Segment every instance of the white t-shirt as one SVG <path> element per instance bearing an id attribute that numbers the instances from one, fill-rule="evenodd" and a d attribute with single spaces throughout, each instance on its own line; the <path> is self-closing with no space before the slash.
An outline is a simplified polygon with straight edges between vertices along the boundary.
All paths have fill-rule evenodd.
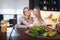
<path id="1" fill-rule="evenodd" d="M 36 16 L 33 16 L 34 21 L 33 24 L 36 24 L 40 26 L 41 25 L 42 25 L 46 26 L 45 22 L 40 22 L 37 18 Z"/>

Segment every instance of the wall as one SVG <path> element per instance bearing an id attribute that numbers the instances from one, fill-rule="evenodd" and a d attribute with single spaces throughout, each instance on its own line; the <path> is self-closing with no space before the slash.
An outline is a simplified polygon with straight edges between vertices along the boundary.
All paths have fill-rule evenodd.
<path id="1" fill-rule="evenodd" d="M 29 7 L 29 0 L 0 0 L 0 14 L 3 14 L 4 18 L 4 20 L 8 20 L 14 18 L 14 14 L 16 14 L 18 18 L 23 14 L 23 8 L 25 7 Z"/>
<path id="2" fill-rule="evenodd" d="M 20 11 L 22 11 L 24 7 L 29 7 L 29 0 L 0 0 L 1 4 L 0 2 L 0 14 L 22 14 L 22 12 Z"/>

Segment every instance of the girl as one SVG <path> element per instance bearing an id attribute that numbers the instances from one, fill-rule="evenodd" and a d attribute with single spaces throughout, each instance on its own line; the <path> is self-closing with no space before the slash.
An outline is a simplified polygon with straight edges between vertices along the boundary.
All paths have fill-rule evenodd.
<path id="1" fill-rule="evenodd" d="M 45 22 L 44 21 L 41 16 L 40 11 L 41 10 L 37 7 L 36 6 L 33 10 L 34 18 L 33 16 L 34 20 L 34 24 L 36 24 L 40 26 L 46 26 Z"/>
<path id="2" fill-rule="evenodd" d="M 18 27 L 22 28 L 22 27 L 26 28 L 29 27 L 33 20 L 33 18 L 32 18 L 28 7 L 26 7 L 23 9 L 23 13 L 24 15 L 19 18 L 19 22 Z"/>

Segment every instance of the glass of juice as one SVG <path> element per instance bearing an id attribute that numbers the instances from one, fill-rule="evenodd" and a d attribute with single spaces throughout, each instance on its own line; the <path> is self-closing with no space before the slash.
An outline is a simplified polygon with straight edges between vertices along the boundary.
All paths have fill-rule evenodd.
<path id="1" fill-rule="evenodd" d="M 2 33 L 7 32 L 7 26 L 1 26 L 1 32 L 4 32 Z"/>

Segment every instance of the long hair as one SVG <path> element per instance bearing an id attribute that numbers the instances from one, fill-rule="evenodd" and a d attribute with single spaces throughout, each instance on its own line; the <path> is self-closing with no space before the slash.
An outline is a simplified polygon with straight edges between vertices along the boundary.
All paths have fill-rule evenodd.
<path id="1" fill-rule="evenodd" d="M 28 7 L 24 7 L 23 12 L 23 13 L 26 17 L 25 12 L 24 10 L 27 9 L 29 10 L 29 8 Z M 31 17 L 31 13 L 29 16 Z"/>
<path id="2" fill-rule="evenodd" d="M 40 22 L 44 21 L 43 20 L 40 13 L 40 8 L 38 7 L 34 7 L 35 10 L 36 8 L 38 12 L 38 16 L 37 17 Z"/>
<path id="3" fill-rule="evenodd" d="M 24 7 L 23 11 L 24 16 L 25 15 L 25 11 L 24 10 L 26 9 L 30 9 L 28 7 Z"/>

